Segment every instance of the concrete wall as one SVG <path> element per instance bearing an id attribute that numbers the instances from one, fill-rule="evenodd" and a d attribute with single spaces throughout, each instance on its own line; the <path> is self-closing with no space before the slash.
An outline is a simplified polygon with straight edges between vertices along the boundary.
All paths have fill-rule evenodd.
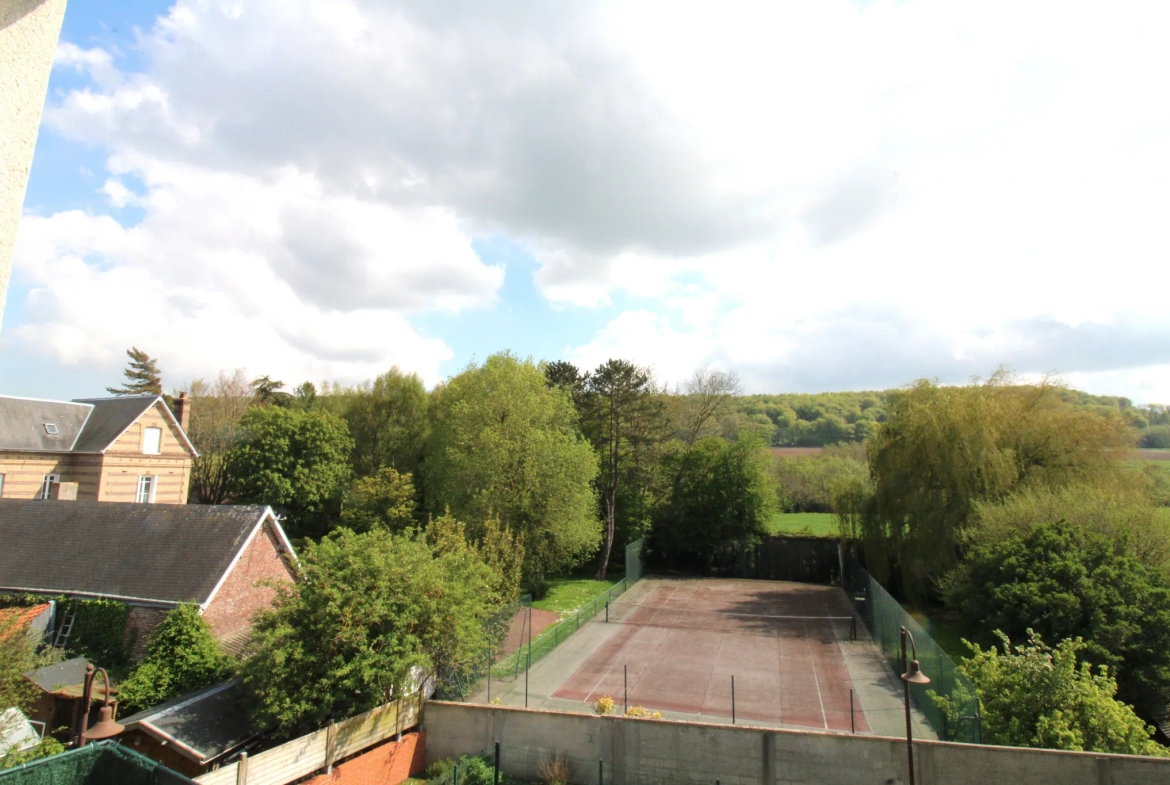
<path id="1" fill-rule="evenodd" d="M 586 715 L 445 702 L 427 702 L 422 724 L 427 733 L 426 762 L 477 753 L 501 741 L 504 772 L 520 778 L 539 781 L 538 764 L 553 751 L 567 755 L 574 765 L 573 782 L 597 783 L 597 761 L 605 762 L 605 785 L 644 783 L 724 783 L 728 785 L 891 785 L 908 782 L 905 740 L 880 737 L 762 729 Z M 985 785 L 989 783 L 1027 783 L 1031 785 L 1170 785 L 1170 759 L 968 745 L 925 741 L 915 743 L 917 782 L 923 785 Z"/>
<path id="2" fill-rule="evenodd" d="M 46 94 L 50 71 L 66 7 L 66 0 L 0 0 L 0 140 L 0 324 L 2 320 L 16 235 Z"/>

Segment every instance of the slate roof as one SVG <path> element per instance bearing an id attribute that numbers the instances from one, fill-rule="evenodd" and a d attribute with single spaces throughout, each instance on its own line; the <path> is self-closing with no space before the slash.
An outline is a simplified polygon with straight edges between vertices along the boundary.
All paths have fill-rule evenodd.
<path id="1" fill-rule="evenodd" d="M 268 507 L 256 505 L 182 505 L 109 502 L 0 499 L 0 591 L 24 591 L 36 593 L 94 596 L 172 605 L 183 601 L 206 602 L 257 525 L 271 512 Z M 275 532 L 291 555 L 293 550 L 273 517 Z"/>
<path id="2" fill-rule="evenodd" d="M 91 405 L 67 402 L 0 396 L 0 449 L 47 451 L 71 451 L 92 409 Z M 54 435 L 46 432 L 45 423 L 57 424 L 59 433 Z"/>
<path id="3" fill-rule="evenodd" d="M 160 396 L 151 395 L 96 399 L 75 399 L 74 403 L 92 406 L 92 411 L 73 449 L 74 452 L 100 452 L 106 449 L 136 420 L 160 399 Z"/>
<path id="4" fill-rule="evenodd" d="M 128 730 L 138 729 L 162 739 L 170 741 L 173 749 L 200 763 L 206 763 L 238 748 L 257 736 L 246 709 L 241 705 L 242 691 L 238 682 L 230 681 L 184 695 L 118 721 Z"/>
<path id="5" fill-rule="evenodd" d="M 107 398 L 77 399 L 71 402 L 0 396 L 0 450 L 94 453 L 105 452 L 123 432 L 162 397 L 149 394 Z M 45 423 L 57 425 L 58 434 L 48 434 Z M 194 453 L 194 448 L 184 434 L 189 449 Z"/>

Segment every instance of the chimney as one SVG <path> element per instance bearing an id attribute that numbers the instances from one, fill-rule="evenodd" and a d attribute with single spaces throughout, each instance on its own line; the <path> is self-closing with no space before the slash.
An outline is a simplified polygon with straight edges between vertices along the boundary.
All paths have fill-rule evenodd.
<path id="1" fill-rule="evenodd" d="M 78 482 L 59 482 L 55 481 L 50 484 L 49 495 L 49 499 L 56 500 L 77 500 L 78 490 Z"/>
<path id="2" fill-rule="evenodd" d="M 184 432 L 187 432 L 189 428 L 190 404 L 190 400 L 186 392 L 180 392 L 179 398 L 175 401 L 174 412 L 179 423 Z"/>

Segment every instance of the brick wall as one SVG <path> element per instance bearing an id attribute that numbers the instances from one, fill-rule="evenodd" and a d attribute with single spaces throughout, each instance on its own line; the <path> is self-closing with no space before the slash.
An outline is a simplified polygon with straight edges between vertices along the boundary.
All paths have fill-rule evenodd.
<path id="1" fill-rule="evenodd" d="M 136 606 L 131 606 L 125 629 L 125 640 L 129 641 L 133 635 L 133 643 L 131 649 L 131 656 L 134 661 L 139 661 L 145 656 L 149 640 L 155 629 L 164 619 L 170 608 L 163 608 Z"/>
<path id="2" fill-rule="evenodd" d="M 410 777 L 422 774 L 425 768 L 425 732 L 403 734 L 401 742 L 390 741 L 354 757 L 343 763 L 334 767 L 330 774 L 322 774 L 310 780 L 306 785 L 397 785 Z"/>
<path id="3" fill-rule="evenodd" d="M 255 615 L 261 610 L 270 607 L 276 589 L 270 586 L 256 584 L 261 581 L 272 580 L 292 581 L 293 574 L 284 556 L 280 553 L 279 544 L 270 524 L 266 523 L 261 531 L 255 535 L 205 611 L 204 616 L 210 625 L 215 636 L 227 650 L 238 653 L 247 640 Z"/>

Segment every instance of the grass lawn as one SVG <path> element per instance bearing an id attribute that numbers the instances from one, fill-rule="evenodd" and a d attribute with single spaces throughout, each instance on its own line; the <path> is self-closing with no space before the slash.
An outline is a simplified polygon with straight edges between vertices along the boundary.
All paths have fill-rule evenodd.
<path id="1" fill-rule="evenodd" d="M 574 578 L 563 578 L 548 580 L 549 589 L 544 598 L 533 603 L 534 608 L 555 612 L 562 618 L 569 616 L 579 608 L 612 586 L 616 582 Z"/>
<path id="2" fill-rule="evenodd" d="M 840 534 L 832 513 L 775 513 L 769 523 L 769 529 L 772 534 L 799 534 L 835 538 Z"/>

